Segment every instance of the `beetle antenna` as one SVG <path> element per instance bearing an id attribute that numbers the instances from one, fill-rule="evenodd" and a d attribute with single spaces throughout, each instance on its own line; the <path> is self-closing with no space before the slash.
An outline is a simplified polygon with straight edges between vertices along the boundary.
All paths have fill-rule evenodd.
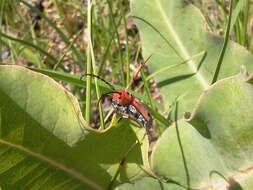
<path id="1" fill-rule="evenodd" d="M 94 74 L 90 74 L 86 73 L 86 74 L 81 75 L 80 79 L 81 81 L 83 77 L 86 76 L 90 76 L 95 77 L 100 80 L 102 81 L 106 84 L 114 91 L 116 90 L 113 85 L 108 82 L 99 76 Z M 102 97 L 101 95 L 100 99 Z"/>

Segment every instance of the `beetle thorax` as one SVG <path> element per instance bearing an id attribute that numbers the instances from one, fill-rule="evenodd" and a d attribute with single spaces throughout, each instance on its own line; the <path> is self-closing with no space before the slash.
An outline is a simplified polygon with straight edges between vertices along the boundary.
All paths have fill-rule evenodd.
<path id="1" fill-rule="evenodd" d="M 134 99 L 132 95 L 126 91 L 122 90 L 117 90 L 114 94 L 113 92 L 112 99 L 118 104 L 125 105 L 127 104 L 131 104 L 133 100 Z"/>

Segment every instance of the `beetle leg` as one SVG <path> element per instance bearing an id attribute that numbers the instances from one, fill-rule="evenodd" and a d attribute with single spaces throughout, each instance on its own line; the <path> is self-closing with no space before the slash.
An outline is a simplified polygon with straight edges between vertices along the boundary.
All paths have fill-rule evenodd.
<path id="1" fill-rule="evenodd" d="M 128 118 L 131 117 L 127 114 L 123 114 L 122 118 Z"/>

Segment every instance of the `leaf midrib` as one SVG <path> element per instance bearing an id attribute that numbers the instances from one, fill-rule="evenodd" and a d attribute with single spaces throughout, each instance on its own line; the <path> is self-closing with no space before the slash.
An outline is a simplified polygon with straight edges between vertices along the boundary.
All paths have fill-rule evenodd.
<path id="1" fill-rule="evenodd" d="M 9 142 L 3 139 L 0 139 L 0 144 L 5 145 L 9 147 L 13 148 L 27 154 L 28 155 L 38 159 L 38 160 L 43 161 L 47 163 L 51 166 L 60 170 L 81 182 L 94 188 L 95 189 L 100 190 L 104 190 L 104 188 L 103 188 L 94 182 L 90 179 L 89 179 L 85 176 L 75 170 L 71 169 L 73 168 L 68 168 L 68 167 L 49 158 L 39 153 L 35 152 L 32 151 L 20 145 Z"/>
<path id="2" fill-rule="evenodd" d="M 195 66 L 195 62 L 191 60 L 188 59 L 192 58 L 191 57 L 189 53 L 186 48 L 185 48 L 183 43 L 180 37 L 181 36 L 178 36 L 171 23 L 163 8 L 162 7 L 160 0 L 156 0 L 157 5 L 163 17 L 166 24 L 168 30 L 174 38 L 180 50 L 183 55 L 181 56 L 186 60 L 190 60 L 188 61 L 188 65 L 190 69 L 191 70 L 195 73 L 197 74 L 195 75 L 201 86 L 203 90 L 207 89 L 209 87 L 208 83 L 198 70 L 196 64 Z"/>

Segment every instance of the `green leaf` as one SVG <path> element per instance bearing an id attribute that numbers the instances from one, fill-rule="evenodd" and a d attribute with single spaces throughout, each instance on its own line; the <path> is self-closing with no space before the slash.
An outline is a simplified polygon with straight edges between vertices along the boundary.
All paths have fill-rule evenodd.
<path id="1" fill-rule="evenodd" d="M 184 190 L 187 188 L 181 187 L 179 185 L 171 183 L 163 183 L 158 180 L 149 177 L 145 177 L 140 180 L 137 181 L 133 184 L 127 184 L 127 183 L 120 186 L 115 189 L 116 190 L 156 190 L 160 189 L 165 190 Z"/>
<path id="2" fill-rule="evenodd" d="M 146 58 L 152 54 L 151 59 L 147 65 L 151 73 L 155 72 L 170 65 L 178 64 L 203 51 L 208 52 L 203 56 L 192 60 L 187 63 L 159 74 L 155 79 L 161 91 L 165 104 L 166 108 L 179 97 L 178 106 L 179 119 L 185 111 L 191 111 L 201 93 L 209 87 L 212 81 L 215 70 L 224 39 L 213 35 L 206 31 L 206 22 L 198 9 L 192 5 L 183 0 L 172 1 L 164 0 L 156 0 L 140 1 L 131 1 L 132 13 L 139 30 L 143 47 L 143 53 Z M 250 72 L 253 68 L 253 56 L 236 43 L 229 41 L 219 74 L 218 80 L 227 77 L 234 75 L 238 73 L 241 65 L 245 65 Z"/>
<path id="3" fill-rule="evenodd" d="M 121 167 L 119 176 L 116 180 L 116 184 L 131 180 L 137 179 L 145 174 L 139 167 L 149 168 L 147 159 L 148 145 L 147 137 L 144 138 L 145 131 L 137 126 L 132 122 L 123 119 L 120 123 L 102 132 L 98 132 L 88 127 L 82 117 L 79 105 L 75 97 L 49 77 L 19 66 L 0 66 L 0 144 L 0 182 L 2 189 L 64 189 L 68 190 L 73 189 L 106 189 L 109 185 L 118 168 L 121 160 L 126 159 L 125 164 Z M 129 150 L 138 139 L 139 143 L 130 150 Z"/>
<path id="4" fill-rule="evenodd" d="M 253 140 L 251 132 L 253 128 L 253 119 L 252 115 L 253 109 L 253 86 L 245 81 L 247 75 L 241 74 L 239 75 L 230 77 L 219 81 L 206 90 L 201 96 L 192 117 L 188 121 L 182 120 L 177 122 L 172 126 L 167 129 L 155 145 L 151 160 L 151 166 L 156 174 L 177 182 L 185 186 L 193 188 L 199 188 L 212 187 L 215 189 L 222 189 L 239 187 L 242 189 L 253 189 L 252 181 L 253 177 L 252 165 L 253 151 L 252 153 Z"/>
<path id="5" fill-rule="evenodd" d="M 81 112 L 77 99 L 63 88 L 51 79 L 43 75 L 35 73 L 22 67 L 14 66 L 0 66 L 0 73 L 1 83 L 0 81 L 1 91 L 2 109 L 8 109 L 4 112 L 9 113 L 12 111 L 14 117 L 16 113 L 21 113 L 27 115 L 38 125 L 42 126 L 69 145 L 72 146 L 77 142 L 84 138 L 88 130 L 83 127 L 86 125 L 84 120 L 82 119 Z M 26 115 L 22 118 L 17 118 L 26 123 Z"/>

